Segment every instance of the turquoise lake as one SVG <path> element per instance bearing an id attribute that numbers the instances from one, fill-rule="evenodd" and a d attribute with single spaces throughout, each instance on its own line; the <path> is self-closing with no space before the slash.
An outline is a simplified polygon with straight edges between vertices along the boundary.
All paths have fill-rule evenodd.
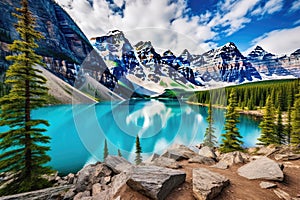
<path id="1" fill-rule="evenodd" d="M 154 152 L 159 154 L 175 142 L 189 146 L 194 146 L 202 142 L 207 124 L 206 120 L 207 114 L 207 108 L 205 107 L 190 105 L 178 101 L 138 100 L 131 100 L 122 102 L 103 102 L 92 105 L 67 105 L 51 106 L 39 109 L 33 112 L 33 117 L 47 119 L 50 125 L 46 134 L 52 137 L 49 154 L 52 158 L 50 165 L 56 170 L 63 174 L 77 171 L 87 164 L 103 160 L 103 156 L 104 140 L 106 139 L 108 144 L 109 154 L 116 155 L 119 148 L 124 157 L 132 162 L 135 157 L 135 137 L 139 135 L 143 153 L 143 159 L 145 159 Z M 259 122 L 251 117 L 246 115 L 240 115 L 240 122 L 238 126 L 244 142 L 245 147 L 255 146 L 256 140 L 260 135 Z M 213 114 L 215 131 L 219 142 L 221 141 L 221 135 L 224 131 L 224 109 L 214 109 Z M 5 130 L 5 127 L 0 127 L 0 132 Z"/>

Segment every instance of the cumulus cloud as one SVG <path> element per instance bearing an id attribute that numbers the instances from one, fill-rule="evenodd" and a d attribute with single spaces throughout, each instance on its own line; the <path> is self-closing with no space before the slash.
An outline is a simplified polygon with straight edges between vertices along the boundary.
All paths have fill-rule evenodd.
<path id="1" fill-rule="evenodd" d="M 266 51 L 273 53 L 277 55 L 290 54 L 292 53 L 299 48 L 300 44 L 299 35 L 300 30 L 300 26 L 298 26 L 294 28 L 277 30 L 267 33 L 262 36 L 257 38 L 252 41 L 253 47 L 252 47 L 244 52 L 244 55 L 246 55 L 258 45 L 263 47 Z"/>
<path id="2" fill-rule="evenodd" d="M 268 1 L 263 5 L 258 6 L 254 11 L 253 9 L 252 15 L 256 15 L 256 16 L 268 14 L 272 14 L 281 10 L 282 10 L 284 2 L 283 0 L 270 0 Z"/>
<path id="3" fill-rule="evenodd" d="M 294 1 L 290 10 L 290 12 L 294 12 L 300 9 L 300 0 L 296 0 L 298 1 Z"/>

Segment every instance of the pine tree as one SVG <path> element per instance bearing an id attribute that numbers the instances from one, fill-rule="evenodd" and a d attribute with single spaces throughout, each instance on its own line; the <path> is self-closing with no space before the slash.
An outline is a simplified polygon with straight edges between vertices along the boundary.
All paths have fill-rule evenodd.
<path id="1" fill-rule="evenodd" d="M 285 129 L 285 133 L 287 138 L 287 143 L 290 144 L 291 140 L 292 127 L 291 122 L 292 121 L 291 116 L 291 108 L 289 105 L 287 115 L 288 115 L 287 118 L 288 116 L 287 120 L 287 124 Z"/>
<path id="2" fill-rule="evenodd" d="M 122 157 L 122 154 L 119 148 L 118 151 L 118 156 L 121 157 Z"/>
<path id="3" fill-rule="evenodd" d="M 136 152 L 135 150 L 136 156 L 135 161 L 136 165 L 139 165 L 142 161 L 142 155 L 141 157 L 142 149 L 140 143 L 139 136 L 137 136 L 136 139 Z"/>
<path id="4" fill-rule="evenodd" d="M 103 159 L 107 158 L 108 154 L 109 156 L 108 144 L 107 146 L 107 141 L 105 138 L 104 145 L 103 158 Z"/>
<path id="5" fill-rule="evenodd" d="M 294 109 L 292 115 L 292 126 L 291 143 L 293 145 L 299 145 L 300 143 L 300 94 L 297 94 L 294 103 Z"/>
<path id="6" fill-rule="evenodd" d="M 227 107 L 226 119 L 225 126 L 225 134 L 221 134 L 224 138 L 222 139 L 222 143 L 220 146 L 220 150 L 225 153 L 235 151 L 239 151 L 243 150 L 242 146 L 240 146 L 244 143 L 240 140 L 242 138 L 237 127 L 237 123 L 239 123 L 239 115 L 237 111 L 236 112 L 237 102 L 237 98 L 235 89 L 232 89 L 231 94 L 230 92 L 229 104 Z"/>
<path id="7" fill-rule="evenodd" d="M 274 111 L 273 113 L 274 108 L 271 97 L 269 96 L 268 96 L 266 101 L 266 105 L 262 122 L 260 124 L 261 132 L 261 136 L 257 139 L 261 142 L 258 142 L 259 145 L 264 145 L 266 146 L 270 144 L 274 144 L 278 143 L 278 140 L 275 133 L 275 125 L 274 120 L 275 116 Z"/>
<path id="8" fill-rule="evenodd" d="M 208 128 L 207 126 L 206 131 L 204 136 L 205 140 L 204 138 L 204 144 L 205 146 L 214 147 L 217 142 L 216 143 L 216 138 L 214 134 L 215 130 L 215 128 L 213 126 L 212 108 L 212 104 L 210 100 L 208 110 L 208 115 L 207 119 L 208 123 Z"/>
<path id="9" fill-rule="evenodd" d="M 41 175 L 52 173 L 51 167 L 44 165 L 50 161 L 50 157 L 45 153 L 50 149 L 47 145 L 50 141 L 50 137 L 41 134 L 46 131 L 45 126 L 49 125 L 46 120 L 32 118 L 32 110 L 36 109 L 45 105 L 47 97 L 48 90 L 45 86 L 46 80 L 40 73 L 43 73 L 39 70 L 33 67 L 38 64 L 42 65 L 42 57 L 36 54 L 34 49 L 38 47 L 35 41 L 42 38 L 42 34 L 35 30 L 35 19 L 29 9 L 28 0 L 21 0 L 21 8 L 16 9 L 19 14 L 13 13 L 13 15 L 19 20 L 15 26 L 20 36 L 20 40 L 16 40 L 8 47 L 14 54 L 5 58 L 13 63 L 6 72 L 6 79 L 5 83 L 11 86 L 10 92 L 0 99 L 1 110 L 0 119 L 0 126 L 7 126 L 10 128 L 8 131 L 0 133 L 0 148 L 1 152 L 0 159 L 0 171 L 12 174 L 4 187 L 0 192 L 2 195 L 7 194 L 13 194 L 43 188 L 49 186 L 49 182 Z"/>
<path id="10" fill-rule="evenodd" d="M 282 121 L 282 113 L 280 105 L 279 104 L 277 118 L 276 130 L 277 144 L 284 144 L 285 142 L 284 127 Z"/>

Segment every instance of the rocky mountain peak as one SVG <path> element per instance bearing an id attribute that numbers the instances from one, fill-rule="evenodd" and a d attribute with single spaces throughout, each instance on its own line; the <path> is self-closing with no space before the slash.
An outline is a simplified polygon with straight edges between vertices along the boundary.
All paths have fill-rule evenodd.
<path id="1" fill-rule="evenodd" d="M 255 49 L 248 54 L 247 58 L 251 60 L 261 60 L 272 59 L 275 55 L 270 53 L 266 51 L 260 46 L 256 46 Z"/>

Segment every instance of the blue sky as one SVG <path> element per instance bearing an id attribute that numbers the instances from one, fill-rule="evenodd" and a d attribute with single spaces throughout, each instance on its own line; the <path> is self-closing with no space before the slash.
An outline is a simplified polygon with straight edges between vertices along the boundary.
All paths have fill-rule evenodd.
<path id="1" fill-rule="evenodd" d="M 122 30 L 133 45 L 142 40 L 150 40 L 157 51 L 163 51 L 169 49 L 178 54 L 186 48 L 193 53 L 201 53 L 210 49 L 215 48 L 231 41 L 235 43 L 241 51 L 245 54 L 252 50 L 256 45 L 260 45 L 266 50 L 279 55 L 289 54 L 300 48 L 300 0 L 291 1 L 277 0 L 57 0 L 73 18 L 88 37 L 102 36 L 115 29 Z"/>

